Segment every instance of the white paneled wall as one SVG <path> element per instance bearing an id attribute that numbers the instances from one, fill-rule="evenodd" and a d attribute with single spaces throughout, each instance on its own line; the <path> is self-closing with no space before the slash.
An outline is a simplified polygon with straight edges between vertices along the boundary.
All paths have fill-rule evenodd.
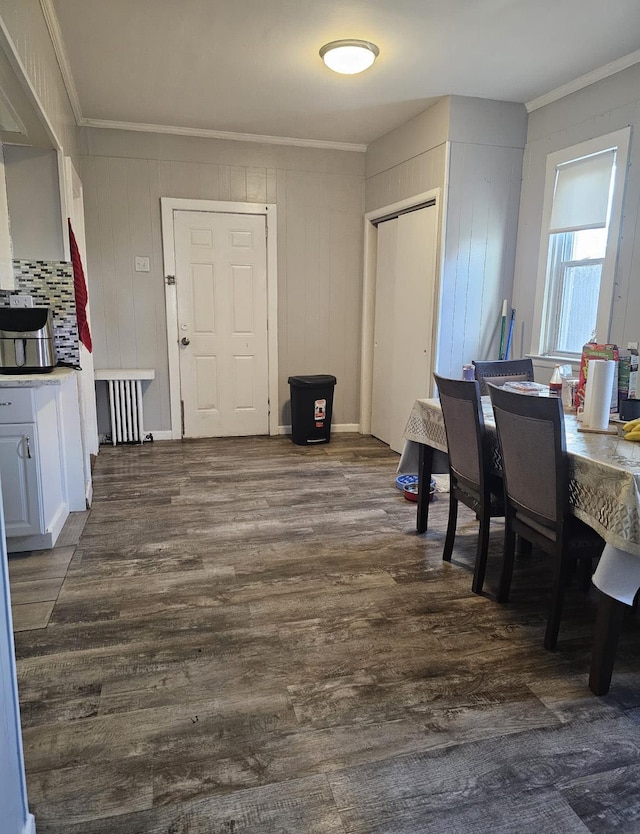
<path id="1" fill-rule="evenodd" d="M 5 145 L 4 152 L 7 195 L 11 225 L 11 240 L 14 260 L 59 261 L 65 257 L 60 222 L 60 191 L 57 154 L 54 150 Z"/>
<path id="2" fill-rule="evenodd" d="M 498 358 L 499 340 L 499 323 L 503 298 L 511 299 L 522 164 L 522 149 L 496 146 L 451 142 L 445 252 L 443 266 L 443 288 L 440 313 L 440 347 L 438 367 L 441 374 L 456 377 L 460 375 L 462 364 L 475 358 L 484 359 Z"/>
<path id="3" fill-rule="evenodd" d="M 366 186 L 366 203 L 367 211 L 390 205 L 415 195 L 427 192 L 435 188 L 444 186 L 446 163 L 446 141 L 436 147 L 419 154 L 367 179 Z"/>
<path id="4" fill-rule="evenodd" d="M 279 260 L 280 288 L 286 295 L 280 299 L 281 318 L 279 328 L 281 362 L 285 362 L 286 372 L 281 372 L 280 401 L 288 398 L 287 379 L 289 374 L 328 373 L 335 375 L 338 381 L 335 392 L 334 422 L 352 424 L 359 421 L 360 323 L 361 314 L 363 179 L 334 174 L 314 174 L 292 171 L 278 171 L 278 196 L 284 195 L 284 211 L 278 215 L 284 214 L 286 240 Z"/>
<path id="5" fill-rule="evenodd" d="M 289 423 L 287 377 L 292 374 L 332 373 L 338 378 L 334 406 L 334 423 L 351 424 L 358 423 L 359 359 L 362 267 L 362 218 L 364 207 L 364 154 L 110 131 L 84 130 L 82 166 L 86 219 L 87 253 L 96 367 L 154 367 L 158 373 L 145 394 L 146 430 L 170 429 L 165 304 L 160 219 L 160 197 L 276 203 L 278 210 L 278 320 L 281 426 Z M 134 256 L 150 256 L 151 272 L 135 273 Z"/>
<path id="6" fill-rule="evenodd" d="M 637 133 L 640 129 L 640 63 L 531 113 L 529 119 L 527 143 L 525 151 L 516 260 L 514 296 L 522 331 L 516 331 L 527 352 L 531 349 L 532 329 L 540 242 L 546 157 L 550 153 L 631 125 L 632 131 L 629 168 L 624 201 L 611 328 L 609 338 L 620 345 L 640 339 L 640 220 L 640 144 Z M 599 339 L 606 339 L 608 334 L 598 334 Z"/>
<path id="7" fill-rule="evenodd" d="M 443 188 L 444 218 L 438 349 L 435 368 L 443 375 L 460 376 L 462 364 L 476 358 L 498 358 L 499 331 L 498 326 L 503 298 L 511 299 L 526 118 L 524 105 L 453 96 L 436 104 L 410 122 L 373 143 L 367 151 L 366 208 L 371 211 L 437 187 Z"/>
<path id="8" fill-rule="evenodd" d="M 0 0 L 0 14 L 44 110 L 66 154 L 74 157 L 77 149 L 75 120 L 62 79 L 53 47 L 39 0 Z"/>

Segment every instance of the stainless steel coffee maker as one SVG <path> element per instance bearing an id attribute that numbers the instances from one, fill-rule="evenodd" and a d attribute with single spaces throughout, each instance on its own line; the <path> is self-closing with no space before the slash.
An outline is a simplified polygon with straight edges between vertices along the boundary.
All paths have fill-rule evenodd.
<path id="1" fill-rule="evenodd" d="M 40 307 L 24 308 L 0 307 L 0 374 L 46 373 L 52 371 L 56 364 L 56 357 L 53 328 L 53 320 L 50 308 Z"/>

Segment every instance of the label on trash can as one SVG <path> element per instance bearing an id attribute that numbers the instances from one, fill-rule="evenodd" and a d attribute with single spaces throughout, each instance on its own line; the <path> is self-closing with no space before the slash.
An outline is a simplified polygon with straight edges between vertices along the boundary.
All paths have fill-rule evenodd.
<path id="1" fill-rule="evenodd" d="M 316 427 L 319 428 L 323 426 L 324 421 L 326 418 L 326 406 L 327 402 L 326 399 L 319 399 L 314 401 L 314 418 L 316 422 Z"/>

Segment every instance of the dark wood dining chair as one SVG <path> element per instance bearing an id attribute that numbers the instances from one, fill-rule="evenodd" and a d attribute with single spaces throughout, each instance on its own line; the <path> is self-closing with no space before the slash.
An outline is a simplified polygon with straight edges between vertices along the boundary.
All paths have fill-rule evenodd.
<path id="1" fill-rule="evenodd" d="M 446 562 L 451 560 L 455 539 L 459 501 L 475 512 L 479 521 L 479 530 L 472 587 L 474 593 L 481 593 L 485 577 L 489 540 L 490 518 L 504 516 L 503 487 L 501 476 L 492 468 L 489 445 L 486 439 L 479 385 L 478 381 L 464 381 L 445 378 L 434 373 L 434 378 L 438 387 L 448 445 L 450 473 L 449 514 L 443 557 Z"/>
<path id="2" fill-rule="evenodd" d="M 509 391 L 490 385 L 489 389 L 494 412 L 502 460 L 505 495 L 505 536 L 502 567 L 497 598 L 499 602 L 508 602 L 513 571 L 516 534 L 553 557 L 553 574 L 551 598 L 544 640 L 545 649 L 552 650 L 556 648 L 565 591 L 571 567 L 579 560 L 592 560 L 600 556 L 605 542 L 594 530 L 569 512 L 569 473 L 561 398 L 531 396 Z"/>
<path id="3" fill-rule="evenodd" d="M 488 395 L 487 383 L 502 385 L 506 382 L 519 380 L 534 381 L 533 363 L 529 357 L 515 360 L 477 361 L 473 361 L 475 377 L 480 383 L 481 396 Z"/>

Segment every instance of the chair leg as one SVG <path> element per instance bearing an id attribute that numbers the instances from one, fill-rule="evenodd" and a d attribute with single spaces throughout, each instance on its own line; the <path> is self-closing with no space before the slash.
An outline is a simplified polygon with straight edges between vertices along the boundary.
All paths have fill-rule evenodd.
<path id="1" fill-rule="evenodd" d="M 588 593 L 590 589 L 593 572 L 593 559 L 580 559 L 578 562 L 578 584 L 581 591 L 585 593 Z"/>
<path id="2" fill-rule="evenodd" d="M 458 507 L 458 501 L 452 492 L 450 492 L 449 511 L 448 523 L 445 541 L 443 556 L 443 561 L 451 561 L 456 531 Z"/>
<path id="3" fill-rule="evenodd" d="M 561 557 L 557 557 L 554 573 L 551 601 L 544 640 L 544 648 L 552 652 L 556 650 L 563 605 L 565 590 L 569 573 L 569 565 L 567 560 Z"/>
<path id="4" fill-rule="evenodd" d="M 480 523 L 472 589 L 473 593 L 480 594 L 482 590 L 485 576 L 488 551 L 490 524 L 490 517 L 488 512 L 485 508 L 479 519 Z"/>
<path id="5" fill-rule="evenodd" d="M 532 556 L 532 552 L 533 546 L 531 542 L 525 539 L 518 535 L 517 544 L 518 556 L 525 558 L 529 558 Z"/>
<path id="6" fill-rule="evenodd" d="M 501 603 L 507 603 L 509 595 L 514 563 L 515 549 L 515 535 L 511 529 L 507 519 L 505 519 L 505 531 L 503 553 L 503 560 L 497 595 L 497 601 Z"/>
<path id="7" fill-rule="evenodd" d="M 592 692 L 597 695 L 605 695 L 609 690 L 619 636 L 623 621 L 623 616 L 628 606 L 600 592 L 599 593 L 598 609 L 589 681 L 589 686 Z"/>

